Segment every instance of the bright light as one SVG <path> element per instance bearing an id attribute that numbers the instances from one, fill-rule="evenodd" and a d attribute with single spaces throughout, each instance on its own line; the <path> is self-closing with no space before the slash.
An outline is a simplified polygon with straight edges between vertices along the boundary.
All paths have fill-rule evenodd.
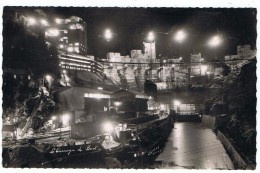
<path id="1" fill-rule="evenodd" d="M 35 25 L 36 23 L 36 19 L 31 17 L 29 17 L 28 20 L 28 25 Z"/>
<path id="2" fill-rule="evenodd" d="M 52 76 L 48 75 L 46 75 L 45 78 L 49 83 L 52 79 Z"/>
<path id="3" fill-rule="evenodd" d="M 67 125 L 69 122 L 70 118 L 69 114 L 64 114 L 62 117 L 62 121 L 63 125 Z"/>
<path id="4" fill-rule="evenodd" d="M 98 87 L 98 90 L 103 90 L 103 88 L 102 87 Z"/>
<path id="5" fill-rule="evenodd" d="M 73 47 L 68 47 L 67 50 L 69 52 L 73 52 Z"/>
<path id="6" fill-rule="evenodd" d="M 161 104 L 160 107 L 161 110 L 164 110 L 165 109 L 165 105 Z"/>
<path id="7" fill-rule="evenodd" d="M 208 75 L 210 75 L 210 72 L 208 71 L 205 73 Z"/>
<path id="8" fill-rule="evenodd" d="M 56 18 L 55 21 L 57 24 L 61 24 L 62 20 L 58 18 Z"/>
<path id="9" fill-rule="evenodd" d="M 59 30 L 56 28 L 51 28 L 46 31 L 46 32 L 48 36 L 55 37 L 59 35 Z"/>
<path id="10" fill-rule="evenodd" d="M 41 22 L 42 25 L 47 26 L 48 24 L 48 22 L 44 19 L 42 19 Z"/>
<path id="11" fill-rule="evenodd" d="M 152 41 L 150 42 L 154 41 L 155 37 L 153 32 L 149 32 L 148 37 L 147 36 L 148 41 Z"/>
<path id="12" fill-rule="evenodd" d="M 51 118 L 52 120 L 56 120 L 58 118 L 56 116 L 52 116 Z"/>
<path id="13" fill-rule="evenodd" d="M 180 43 L 184 40 L 186 39 L 187 35 L 183 30 L 179 30 L 175 35 L 175 37 L 174 37 L 176 41 Z"/>
<path id="14" fill-rule="evenodd" d="M 209 40 L 209 43 L 208 41 L 209 46 L 214 47 L 215 47 L 221 44 L 222 40 L 220 37 L 220 36 L 217 35 L 213 37 Z"/>
<path id="15" fill-rule="evenodd" d="M 61 71 L 65 74 L 66 74 L 66 70 Z"/>
<path id="16" fill-rule="evenodd" d="M 179 60 L 182 60 L 184 58 L 180 57 L 179 56 Z"/>
<path id="17" fill-rule="evenodd" d="M 84 97 L 89 98 L 94 98 L 98 99 L 105 98 L 110 98 L 110 96 L 106 94 L 96 93 L 86 93 L 85 92 Z"/>
<path id="18" fill-rule="evenodd" d="M 204 58 L 201 58 L 201 61 L 204 61 Z"/>
<path id="19" fill-rule="evenodd" d="M 206 71 L 207 71 L 208 67 L 207 65 L 201 65 L 201 74 L 204 75 L 205 75 Z"/>
<path id="20" fill-rule="evenodd" d="M 64 45 L 62 44 L 59 45 L 60 48 L 64 48 Z"/>
<path id="21" fill-rule="evenodd" d="M 116 105 L 114 106 L 120 106 L 121 104 L 121 102 L 117 101 L 113 103 Z"/>
<path id="22" fill-rule="evenodd" d="M 69 29 L 74 30 L 72 29 L 76 29 L 76 26 L 75 25 L 71 25 L 70 24 Z"/>
<path id="23" fill-rule="evenodd" d="M 77 42 L 73 45 L 78 46 L 79 46 L 79 43 Z"/>
<path id="24" fill-rule="evenodd" d="M 166 60 L 163 60 L 163 63 L 166 63 Z"/>
<path id="25" fill-rule="evenodd" d="M 112 31 L 111 33 L 110 29 L 106 29 L 105 34 L 104 32 L 104 36 L 107 40 L 108 42 L 112 37 Z"/>
<path id="26" fill-rule="evenodd" d="M 174 100 L 174 105 L 178 106 L 182 104 L 181 103 L 179 100 Z"/>
<path id="27" fill-rule="evenodd" d="M 102 125 L 103 127 L 103 129 L 104 131 L 109 133 L 113 131 L 114 129 L 113 124 L 110 122 L 106 122 Z"/>
<path id="28" fill-rule="evenodd" d="M 79 53 L 79 47 L 74 47 L 74 51 L 77 53 Z"/>

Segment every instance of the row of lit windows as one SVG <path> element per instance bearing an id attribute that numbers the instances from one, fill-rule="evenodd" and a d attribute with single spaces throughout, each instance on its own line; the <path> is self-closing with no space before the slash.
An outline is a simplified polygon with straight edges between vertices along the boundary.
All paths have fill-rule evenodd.
<path id="1" fill-rule="evenodd" d="M 89 68 L 98 69 L 98 71 L 103 71 L 103 68 L 101 68 L 97 66 L 93 65 L 95 64 L 91 64 L 88 62 L 82 63 L 78 63 L 72 62 L 68 60 L 64 60 L 66 61 L 61 61 L 60 64 L 63 65 L 77 66 L 80 67 Z"/>
<path id="2" fill-rule="evenodd" d="M 99 63 L 87 57 L 81 58 L 83 57 L 77 56 L 63 56 L 59 58 L 61 59 L 71 61 L 81 62 L 84 63 L 91 63 L 91 65 L 96 65 L 98 68 L 103 69 L 103 66 Z M 79 59 L 81 60 L 78 60 Z"/>
<path id="3" fill-rule="evenodd" d="M 65 69 L 78 70 L 83 70 L 81 71 L 85 70 L 83 71 L 89 71 L 90 73 L 91 69 L 86 69 L 77 67 L 69 66 L 60 66 Z M 93 71 L 92 70 L 92 72 L 93 72 Z"/>
<path id="4" fill-rule="evenodd" d="M 91 66 L 82 64 L 75 63 L 71 63 L 61 62 L 61 64 L 73 66 L 75 66 L 87 68 L 91 68 Z"/>
<path id="5" fill-rule="evenodd" d="M 91 66 L 79 64 L 73 63 L 61 63 L 61 65 L 64 65 L 73 66 L 86 68 L 97 69 L 97 70 L 99 69 L 94 67 L 96 66 Z"/>
<path id="6" fill-rule="evenodd" d="M 83 70 L 87 71 L 96 72 L 103 73 L 103 71 L 98 70 L 100 69 L 90 68 L 77 66 L 65 65 L 67 64 L 63 65 L 59 65 L 63 68 L 68 69 L 79 70 Z"/>

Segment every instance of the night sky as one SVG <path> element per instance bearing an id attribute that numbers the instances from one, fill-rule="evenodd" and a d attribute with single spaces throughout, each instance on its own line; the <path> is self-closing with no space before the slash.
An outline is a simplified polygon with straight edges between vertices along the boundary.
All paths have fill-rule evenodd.
<path id="1" fill-rule="evenodd" d="M 129 55 L 131 49 L 143 49 L 142 43 L 145 39 L 149 31 L 159 32 L 156 35 L 156 45 L 157 57 L 166 57 L 170 58 L 177 56 L 189 57 L 190 53 L 196 53 L 201 52 L 203 57 L 207 57 L 212 56 L 213 52 L 219 57 L 229 54 L 236 54 L 236 46 L 240 44 L 250 44 L 254 49 L 256 45 L 256 9 L 244 8 L 224 8 L 220 9 L 214 8 L 131 8 L 74 8 L 58 7 L 54 8 L 49 7 L 47 8 L 41 8 L 49 18 L 57 18 L 55 17 L 67 18 L 73 15 L 81 17 L 87 24 L 88 44 L 88 54 L 93 55 L 99 58 L 104 58 L 107 51 L 119 52 L 123 55 Z M 214 50 L 206 44 L 209 38 L 217 33 L 222 35 L 224 40 L 223 44 Z M 179 29 L 184 29 L 188 34 L 187 38 L 181 45 L 175 42 L 172 35 Z M 117 34 L 109 43 L 102 37 L 103 31 L 107 28 Z M 28 8 L 28 10 L 34 10 L 37 8 Z M 168 34 L 160 34 L 162 33 L 170 33 Z"/>

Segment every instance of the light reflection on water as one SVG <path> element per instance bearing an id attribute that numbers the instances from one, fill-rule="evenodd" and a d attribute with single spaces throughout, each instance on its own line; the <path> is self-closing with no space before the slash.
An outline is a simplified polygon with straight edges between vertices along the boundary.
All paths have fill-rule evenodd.
<path id="1" fill-rule="evenodd" d="M 235 169 L 230 159 L 226 153 L 221 143 L 211 129 L 207 129 L 202 127 L 200 123 L 186 123 L 188 122 L 182 123 L 176 123 L 174 128 L 168 139 L 168 141 L 164 150 L 157 158 L 156 160 L 161 162 L 160 168 L 193 169 Z"/>

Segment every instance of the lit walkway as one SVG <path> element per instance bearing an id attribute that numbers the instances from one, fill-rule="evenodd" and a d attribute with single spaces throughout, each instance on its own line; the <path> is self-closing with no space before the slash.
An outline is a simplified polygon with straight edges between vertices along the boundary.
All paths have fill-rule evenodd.
<path id="1" fill-rule="evenodd" d="M 160 163 L 156 167 L 162 168 L 181 169 L 185 168 L 192 169 L 234 169 L 233 165 L 229 157 L 226 153 L 221 143 L 211 129 L 205 128 L 199 123 L 176 122 L 174 128 L 169 137 L 163 152 L 156 158 L 156 163 Z"/>

